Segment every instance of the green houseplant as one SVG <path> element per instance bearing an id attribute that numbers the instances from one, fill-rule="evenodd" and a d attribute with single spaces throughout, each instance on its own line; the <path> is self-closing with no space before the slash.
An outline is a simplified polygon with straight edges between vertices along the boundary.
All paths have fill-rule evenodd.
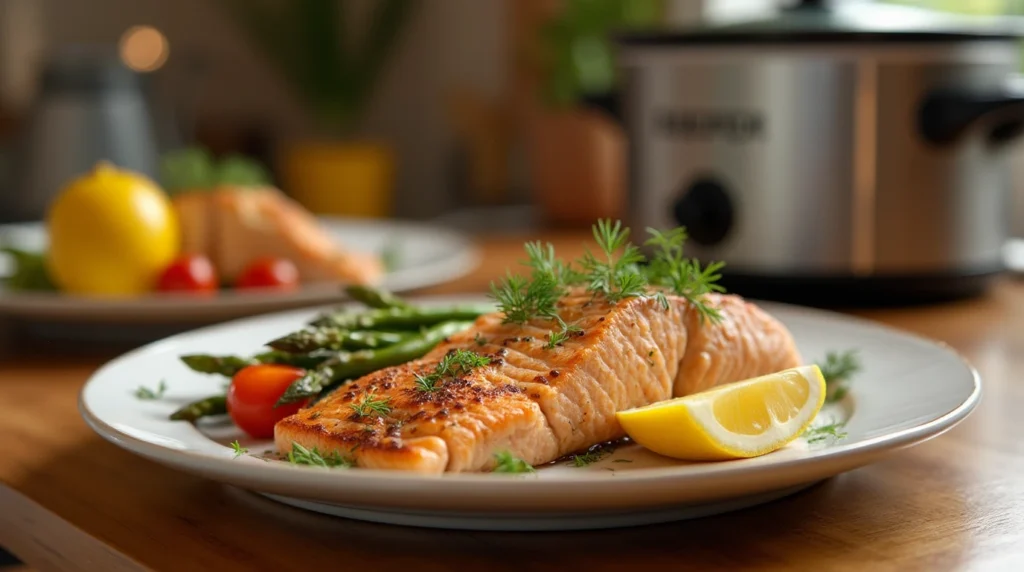
<path id="1" fill-rule="evenodd" d="M 648 28 L 661 22 L 664 12 L 664 0 L 565 0 L 562 11 L 540 29 L 539 54 L 542 77 L 541 96 L 545 105 L 555 108 L 568 108 L 578 105 L 588 97 L 603 96 L 615 90 L 618 78 L 612 35 L 618 31 Z"/>
<path id="2" fill-rule="evenodd" d="M 619 217 L 624 205 L 626 190 L 626 142 L 618 121 L 593 102 L 614 100 L 617 81 L 617 74 L 612 35 L 618 31 L 652 26 L 662 20 L 663 0 L 565 0 L 559 13 L 540 28 L 536 49 L 540 81 L 537 107 L 529 126 L 528 143 L 532 193 L 549 221 L 569 225 L 584 224 L 597 218 Z"/>
<path id="3" fill-rule="evenodd" d="M 361 216 L 386 216 L 389 212 L 394 159 L 389 146 L 359 139 L 358 131 L 384 69 L 414 11 L 415 0 L 376 0 L 365 26 L 352 26 L 344 0 L 220 0 L 255 43 L 306 104 L 315 121 L 316 138 L 287 143 L 281 150 L 278 164 L 285 190 L 316 212 Z M 353 33 L 356 27 L 362 27 L 360 34 Z"/>

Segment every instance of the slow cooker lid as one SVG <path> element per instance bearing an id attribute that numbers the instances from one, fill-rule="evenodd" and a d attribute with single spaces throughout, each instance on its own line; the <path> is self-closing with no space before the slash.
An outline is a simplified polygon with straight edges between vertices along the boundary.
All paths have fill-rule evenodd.
<path id="1" fill-rule="evenodd" d="M 1024 28 L 1005 18 L 998 19 L 960 16 L 911 7 L 884 4 L 881 0 L 802 0 L 792 7 L 783 9 L 776 17 L 724 25 L 703 25 L 689 28 L 626 33 L 618 37 L 624 45 L 691 45 L 766 43 L 865 43 L 1012 40 L 1024 37 Z"/>

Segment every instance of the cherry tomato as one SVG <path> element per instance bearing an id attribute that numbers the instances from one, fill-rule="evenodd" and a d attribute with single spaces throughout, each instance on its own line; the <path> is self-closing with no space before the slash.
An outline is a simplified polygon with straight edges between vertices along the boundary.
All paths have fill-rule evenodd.
<path id="1" fill-rule="evenodd" d="M 157 290 L 167 292 L 187 292 L 210 293 L 216 292 L 218 288 L 218 279 L 216 271 L 213 265 L 207 257 L 199 255 L 183 255 L 176 259 L 163 271 L 158 280 Z"/>
<path id="2" fill-rule="evenodd" d="M 294 263 L 287 259 L 266 257 L 257 259 L 246 267 L 236 281 L 236 288 L 272 288 L 286 290 L 292 290 L 297 288 L 299 284 L 299 273 Z"/>
<path id="3" fill-rule="evenodd" d="M 236 373 L 229 387 L 227 397 L 227 407 L 229 415 L 236 425 L 252 437 L 260 439 L 272 438 L 276 422 L 298 411 L 308 400 L 275 407 L 276 403 L 290 384 L 306 372 L 302 369 L 284 365 L 261 364 L 246 367 Z"/>

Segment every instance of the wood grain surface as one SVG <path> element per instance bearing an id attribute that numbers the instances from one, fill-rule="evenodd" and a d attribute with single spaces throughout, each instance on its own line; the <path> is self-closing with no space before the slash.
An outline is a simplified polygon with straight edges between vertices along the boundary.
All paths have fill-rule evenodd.
<path id="1" fill-rule="evenodd" d="M 147 568 L 162 570 L 510 570 L 725 569 L 808 570 L 1024 570 L 1024 313 L 1024 284 L 1007 278 L 983 299 L 924 307 L 858 312 L 864 316 L 946 342 L 961 352 L 980 370 L 985 388 L 981 404 L 967 421 L 943 436 L 824 482 L 797 495 L 759 507 L 699 520 L 628 529 L 571 533 L 485 533 L 407 528 L 340 520 L 285 507 L 242 491 L 171 470 L 123 451 L 94 435 L 78 416 L 77 397 L 84 380 L 101 364 L 126 349 L 22 340 L 18 329 L 7 323 L 0 341 L 0 543 L 37 569 L 120 570 Z M 484 264 L 470 276 L 429 293 L 480 292 L 511 263 L 522 258 L 520 237 L 486 239 Z M 570 234 L 549 237 L 566 257 L 578 254 L 582 237 Z"/>

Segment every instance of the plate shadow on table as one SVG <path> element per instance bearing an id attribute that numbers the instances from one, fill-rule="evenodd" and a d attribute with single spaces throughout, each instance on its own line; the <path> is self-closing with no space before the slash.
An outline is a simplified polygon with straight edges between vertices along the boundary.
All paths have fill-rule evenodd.
<path id="1" fill-rule="evenodd" d="M 572 569 L 584 562 L 602 570 L 636 564 L 668 569 L 730 569 L 790 564 L 805 569 L 830 569 L 842 561 L 875 562 L 879 565 L 893 564 L 877 547 L 879 542 L 893 543 L 928 535 L 930 528 L 911 512 L 894 519 L 895 511 L 877 510 L 878 498 L 894 494 L 876 479 L 855 472 L 828 479 L 787 497 L 763 505 L 714 516 L 657 525 L 575 532 L 484 532 L 429 529 L 359 522 L 311 513 L 283 505 L 241 489 L 224 486 L 224 494 L 241 504 L 286 524 L 291 530 L 316 530 L 326 535 L 324 540 L 346 538 L 346 549 L 393 554 L 398 551 L 430 558 L 478 558 L 490 568 L 496 558 L 510 569 Z M 955 502 L 945 516 L 956 519 Z M 952 564 L 948 555 L 940 557 L 942 566 Z M 954 545 L 960 543 L 948 538 L 944 541 Z M 950 490 L 944 496 L 955 498 Z"/>

